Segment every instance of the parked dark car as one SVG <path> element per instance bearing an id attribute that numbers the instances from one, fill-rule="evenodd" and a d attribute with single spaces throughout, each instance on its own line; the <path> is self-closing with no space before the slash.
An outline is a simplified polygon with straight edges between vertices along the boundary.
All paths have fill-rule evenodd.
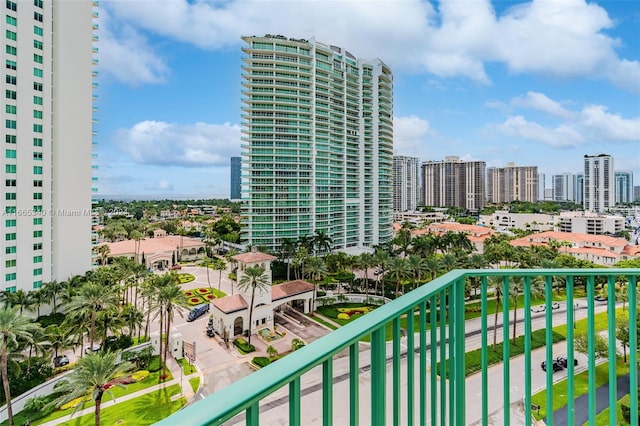
<path id="1" fill-rule="evenodd" d="M 531 308 L 531 311 L 535 313 L 538 312 L 544 312 L 546 309 L 546 305 L 540 305 Z M 559 302 L 552 302 L 551 307 L 553 309 L 558 309 L 561 307 L 560 306 Z"/>
<path id="2" fill-rule="evenodd" d="M 202 305 L 198 305 L 191 310 L 188 315 L 187 320 L 189 322 L 193 321 L 208 312 L 209 312 L 210 306 L 209 304 L 200 304 Z"/>
<path id="3" fill-rule="evenodd" d="M 563 367 L 559 364 L 557 360 L 553 360 L 552 363 L 552 364 L 553 373 L 564 370 L 563 369 Z M 542 370 L 546 372 L 546 361 L 541 362 L 541 366 Z"/>
<path id="4" fill-rule="evenodd" d="M 61 367 L 69 364 L 69 360 L 67 356 L 65 355 L 60 355 L 55 357 L 54 357 L 53 361 L 54 367 Z"/>
<path id="5" fill-rule="evenodd" d="M 170 265 L 169 270 L 181 270 L 181 265 L 177 264 L 171 266 Z"/>
<path id="6" fill-rule="evenodd" d="M 568 364 L 568 360 L 566 357 L 560 356 L 558 357 L 557 357 L 556 361 L 561 367 L 566 368 L 567 368 Z M 577 366 L 578 364 L 578 360 L 574 358 L 574 366 Z"/>
<path id="7" fill-rule="evenodd" d="M 84 350 L 85 354 L 95 353 L 101 350 L 101 345 L 96 343 L 94 343 L 92 347 L 86 347 Z"/>

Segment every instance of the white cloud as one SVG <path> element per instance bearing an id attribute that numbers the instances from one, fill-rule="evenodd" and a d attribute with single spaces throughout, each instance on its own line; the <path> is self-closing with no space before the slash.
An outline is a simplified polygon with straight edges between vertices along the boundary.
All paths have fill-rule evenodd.
<path id="1" fill-rule="evenodd" d="M 538 141 L 556 147 L 566 147 L 575 146 L 583 143 L 583 136 L 577 131 L 564 123 L 554 128 L 547 128 L 537 123 L 528 121 L 522 116 L 510 116 L 504 123 L 490 126 L 508 136 L 533 141 Z"/>
<path id="2" fill-rule="evenodd" d="M 240 127 L 226 123 L 222 125 L 199 123 L 183 125 L 158 121 L 143 121 L 128 129 L 119 130 L 114 141 L 119 148 L 129 154 L 136 163 L 170 166 L 197 167 L 212 166 L 221 166 L 228 167 L 229 157 L 239 154 L 240 148 Z"/>
<path id="3" fill-rule="evenodd" d="M 529 108 L 541 111 L 551 115 L 567 119 L 575 116 L 572 112 L 564 108 L 560 103 L 553 100 L 541 93 L 533 92 L 529 91 L 526 96 L 514 98 L 511 102 L 511 105 L 518 107 L 522 107 Z"/>
<path id="4" fill-rule="evenodd" d="M 111 18 L 107 10 L 102 10 L 99 31 L 99 68 L 101 72 L 113 75 L 119 81 L 132 85 L 163 83 L 169 70 L 164 60 L 156 54 L 148 44 L 145 38 L 140 35 L 133 26 L 125 22 L 120 22 Z"/>
<path id="5" fill-rule="evenodd" d="M 428 139 L 436 134 L 428 121 L 416 116 L 412 115 L 407 117 L 394 117 L 394 154 L 398 155 L 417 156 L 422 158 L 426 157 Z"/>
<path id="6" fill-rule="evenodd" d="M 589 105 L 580 112 L 579 122 L 586 130 L 592 133 L 593 139 L 608 142 L 635 142 L 640 144 L 640 116 L 633 119 L 627 119 L 615 114 L 608 113 L 606 107 L 601 105 Z"/>
<path id="7" fill-rule="evenodd" d="M 582 0 L 564 0 L 560 2 L 536 0 L 514 6 L 497 16 L 489 0 L 478 0 L 469 2 L 441 1 L 436 11 L 430 2 L 418 0 L 392 1 L 332 1 L 330 6 L 319 0 L 276 1 L 237 0 L 214 2 L 177 0 L 162 2 L 162 8 L 149 1 L 120 1 L 103 2 L 119 19 L 144 30 L 207 49 L 236 48 L 240 43 L 240 35 L 280 33 L 290 37 L 307 38 L 314 36 L 320 41 L 343 46 L 359 57 L 380 57 L 394 68 L 428 72 L 443 77 L 461 76 L 484 83 L 491 81 L 484 70 L 486 62 L 502 62 L 515 73 L 538 73 L 566 77 L 587 76 L 607 79 L 614 84 L 634 92 L 640 92 L 640 62 L 619 58 L 615 50 L 621 42 L 603 33 L 615 25 L 603 7 Z"/>
<path id="8" fill-rule="evenodd" d="M 166 178 L 160 178 L 159 180 L 152 185 L 149 185 L 145 186 L 146 191 L 147 190 L 165 192 L 170 192 L 174 190 L 173 184 Z"/>

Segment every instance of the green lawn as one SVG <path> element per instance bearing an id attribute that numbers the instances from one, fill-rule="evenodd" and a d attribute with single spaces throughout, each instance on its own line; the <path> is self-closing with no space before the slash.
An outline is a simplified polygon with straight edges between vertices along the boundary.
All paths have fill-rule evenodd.
<path id="1" fill-rule="evenodd" d="M 567 378 L 553 385 L 553 407 L 554 411 L 567 405 L 568 383 Z M 580 396 L 588 393 L 588 371 L 584 371 L 575 375 L 574 380 L 574 399 Z M 546 417 L 546 390 L 543 390 L 531 396 L 531 402 L 541 407 L 539 411 L 533 413 L 537 420 Z M 596 388 L 609 382 L 608 369 L 609 362 L 606 362 L 596 366 L 596 375 L 595 373 Z M 618 376 L 628 374 L 629 370 L 629 366 L 623 362 L 620 357 L 617 361 L 616 371 Z"/>
<path id="2" fill-rule="evenodd" d="M 171 396 L 180 394 L 180 385 L 173 385 L 168 388 L 152 392 L 148 394 L 117 404 L 114 406 L 106 408 L 101 411 L 101 424 L 106 425 L 131 425 L 140 426 L 153 424 L 167 417 L 181 408 L 186 404 L 185 398 L 181 397 L 171 402 Z M 79 418 L 70 420 L 60 424 L 70 426 L 89 426 L 94 424 L 94 414 L 90 413 Z"/>
<path id="3" fill-rule="evenodd" d="M 194 393 L 198 390 L 200 382 L 200 377 L 195 377 L 188 380 L 192 388 Z"/>
<path id="4" fill-rule="evenodd" d="M 621 406 L 624 402 L 628 407 L 630 404 L 630 395 L 626 395 L 621 399 L 617 403 L 617 425 L 621 426 L 625 426 L 630 425 L 624 419 L 622 415 L 622 411 Z M 608 408 L 599 413 L 596 417 L 596 426 L 608 426 L 610 423 L 609 414 L 610 416 L 610 408 Z M 589 426 L 587 421 L 583 426 Z"/>
<path id="5" fill-rule="evenodd" d="M 178 360 L 178 364 L 182 366 L 184 375 L 188 375 L 193 373 L 197 371 L 195 365 L 189 364 L 188 360 L 185 358 L 181 358 L 183 359 Z"/>
<path id="6" fill-rule="evenodd" d="M 312 316 L 311 314 L 305 314 L 306 316 L 312 320 L 329 328 L 332 330 L 337 330 L 335 329 L 339 328 L 334 325 L 327 322 L 316 316 Z"/>
<path id="7" fill-rule="evenodd" d="M 598 331 L 607 330 L 608 328 L 608 313 L 606 312 L 596 313 L 594 317 L 595 329 L 596 334 Z M 588 329 L 588 325 L 587 318 L 584 318 L 575 322 L 576 327 L 574 331 L 574 335 L 577 334 L 586 333 Z M 553 330 L 565 336 L 567 335 L 567 325 L 563 324 L 552 328 Z M 616 308 L 616 316 L 619 316 L 622 312 L 622 308 Z"/>

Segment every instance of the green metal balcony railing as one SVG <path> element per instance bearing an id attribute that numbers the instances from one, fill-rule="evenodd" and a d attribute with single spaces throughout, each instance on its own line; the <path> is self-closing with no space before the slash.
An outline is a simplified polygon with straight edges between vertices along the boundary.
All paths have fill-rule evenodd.
<path id="1" fill-rule="evenodd" d="M 159 425 L 214 425 L 244 423 L 253 426 L 260 424 L 276 397 L 289 407 L 279 413 L 279 424 L 298 425 L 312 423 L 307 411 L 321 408 L 322 424 L 423 425 L 467 425 L 468 403 L 480 406 L 479 424 L 488 425 L 490 415 L 489 406 L 499 403 L 503 424 L 512 424 L 511 402 L 511 381 L 518 374 L 524 374 L 524 419 L 532 419 L 532 371 L 538 371 L 532 364 L 532 286 L 542 279 L 546 305 L 545 315 L 546 365 L 552 365 L 553 349 L 552 329 L 553 323 L 552 294 L 554 283 L 563 282 L 566 289 L 566 306 L 573 307 L 575 298 L 574 287 L 586 286 L 589 353 L 594 355 L 596 290 L 607 283 L 607 295 L 609 358 L 616 359 L 616 286 L 628 285 L 630 395 L 631 425 L 637 426 L 638 398 L 637 285 L 638 269 L 531 269 L 527 270 L 457 270 L 440 277 L 346 325 L 276 362 L 165 419 Z M 510 371 L 510 345 L 503 345 L 502 363 L 495 367 L 502 370 L 502 392 L 490 392 L 489 371 L 488 312 L 489 298 L 496 287 L 508 296 L 510 287 L 517 282 L 524 296 L 524 371 Z M 473 278 L 480 281 L 481 386 L 479 394 L 467 394 L 465 371 L 466 332 L 465 309 L 465 280 Z M 574 383 L 574 334 L 575 310 L 568 308 L 562 322 L 567 324 L 566 349 L 568 361 L 567 424 L 575 424 Z M 595 355 L 588 357 L 588 424 L 595 424 L 596 402 Z M 609 382 L 609 407 L 617 407 L 616 362 L 610 362 L 608 370 Z M 509 338 L 512 299 L 505 298 L 501 311 L 503 340 Z M 313 387 L 309 379 L 310 373 L 321 382 L 314 387 L 322 390 L 321 402 L 306 399 L 309 392 L 303 392 L 303 387 Z M 546 407 L 553 407 L 553 368 L 546 368 Z M 348 388 L 335 393 L 338 371 L 333 368 L 338 363 L 348 371 L 341 376 L 348 377 Z M 370 338 L 370 350 L 361 353 L 359 341 Z M 620 424 L 616 409 L 611 409 L 609 424 Z M 548 426 L 554 423 L 553 410 L 549 408 L 545 421 Z M 339 354 L 347 349 L 348 360 Z M 369 359 L 362 362 L 365 353 L 370 353 Z M 401 331 L 401 323 L 406 331 L 405 337 Z M 362 376 L 370 378 L 368 387 L 366 381 Z"/>

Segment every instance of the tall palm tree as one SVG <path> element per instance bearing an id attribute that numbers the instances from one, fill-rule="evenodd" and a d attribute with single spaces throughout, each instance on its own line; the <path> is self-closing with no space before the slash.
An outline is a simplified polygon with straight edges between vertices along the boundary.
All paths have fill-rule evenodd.
<path id="1" fill-rule="evenodd" d="M 489 284 L 492 288 L 494 293 L 496 302 L 495 305 L 494 326 L 493 345 L 493 350 L 496 351 L 497 347 L 497 327 L 498 313 L 499 313 L 502 301 L 503 291 L 503 281 L 502 277 L 495 276 L 491 276 L 489 279 Z"/>
<path id="2" fill-rule="evenodd" d="M 110 352 L 90 353 L 79 360 L 76 366 L 70 374 L 56 386 L 55 392 L 65 394 L 55 400 L 55 405 L 59 407 L 76 398 L 84 398 L 78 407 L 84 406 L 87 401 L 91 399 L 95 402 L 94 413 L 95 425 L 100 426 L 101 404 L 104 393 L 108 393 L 112 399 L 115 399 L 112 394 L 110 388 L 115 385 L 125 387 L 117 379 L 121 374 L 133 369 L 133 364 L 126 362 L 116 363 L 117 353 Z"/>
<path id="3" fill-rule="evenodd" d="M 222 272 L 226 269 L 227 265 L 224 259 L 220 258 L 217 258 L 213 260 L 212 269 L 219 271 L 218 289 L 219 293 L 221 290 L 221 286 Z"/>
<path id="4" fill-rule="evenodd" d="M 388 273 L 391 279 L 396 280 L 395 297 L 398 297 L 400 284 L 403 278 L 407 277 L 409 268 L 407 260 L 403 257 L 397 257 L 390 260 L 388 266 Z"/>
<path id="5" fill-rule="evenodd" d="M 2 379 L 3 389 L 7 404 L 7 413 L 9 426 L 14 426 L 12 406 L 12 401 L 8 376 L 8 364 L 10 353 L 18 347 L 18 340 L 29 342 L 33 342 L 33 335 L 40 328 L 38 324 L 32 322 L 20 313 L 17 307 L 11 307 L 4 305 L 0 310 L 0 372 Z"/>
<path id="6" fill-rule="evenodd" d="M 121 312 L 121 316 L 127 326 L 128 330 L 128 336 L 132 338 L 137 329 L 138 341 L 140 337 L 140 331 L 144 322 L 144 313 L 134 305 L 129 304 L 123 307 Z"/>
<path id="7" fill-rule="evenodd" d="M 19 312 L 22 316 L 25 310 L 30 311 L 33 305 L 33 299 L 23 290 L 21 289 L 14 292 L 8 293 L 6 297 L 6 303 L 11 306 L 19 307 Z"/>
<path id="8" fill-rule="evenodd" d="M 144 234 L 140 231 L 136 229 L 133 229 L 129 235 L 129 238 L 134 241 L 134 253 L 135 255 L 134 260 L 135 264 L 140 263 L 138 258 L 141 242 L 144 238 Z"/>
<path id="9" fill-rule="evenodd" d="M 426 258 L 425 261 L 425 267 L 431 281 L 435 279 L 440 271 L 440 264 L 435 256 L 431 256 Z"/>
<path id="10" fill-rule="evenodd" d="M 325 230 L 316 230 L 315 234 L 312 238 L 312 242 L 314 249 L 314 253 L 327 253 L 331 251 L 332 239 L 328 235 Z"/>
<path id="11" fill-rule="evenodd" d="M 378 282 L 382 281 L 381 286 L 382 284 L 382 295 L 384 298 L 384 285 L 385 287 L 384 278 L 384 272 L 387 270 L 389 262 L 391 258 L 388 252 L 383 250 L 377 250 L 374 255 L 375 263 L 380 270 L 380 274 L 378 274 L 378 280 L 376 281 L 376 285 L 375 292 L 377 293 L 378 289 L 377 288 Z"/>
<path id="12" fill-rule="evenodd" d="M 441 270 L 448 272 L 456 268 L 456 267 L 458 263 L 456 256 L 452 254 L 446 253 L 439 258 L 438 261 L 440 265 Z"/>
<path id="13" fill-rule="evenodd" d="M 64 287 L 63 283 L 55 280 L 53 281 L 44 283 L 42 287 L 43 290 L 47 296 L 47 300 L 52 303 L 52 312 L 53 314 L 57 313 L 58 306 L 57 301 L 58 296 L 63 292 Z"/>
<path id="14" fill-rule="evenodd" d="M 186 297 L 177 283 L 177 281 L 174 274 L 165 274 L 164 277 L 170 277 L 171 279 L 165 279 L 159 287 L 158 300 L 164 312 L 165 328 L 165 339 L 163 359 L 163 377 L 167 377 L 166 368 L 167 368 L 166 364 L 167 360 L 169 339 L 171 330 L 171 324 L 176 313 L 179 313 L 181 317 L 186 309 L 187 302 Z"/>
<path id="15" fill-rule="evenodd" d="M 291 280 L 290 279 L 290 270 L 291 258 L 295 253 L 296 245 L 295 241 L 289 238 L 283 238 L 281 241 L 280 251 L 280 255 L 281 261 L 286 262 L 286 273 L 287 281 Z"/>
<path id="16" fill-rule="evenodd" d="M 513 342 L 515 345 L 516 337 L 517 313 L 518 305 L 518 296 L 524 292 L 524 281 L 522 277 L 512 277 L 509 288 L 509 295 L 513 300 L 513 337 L 512 335 Z M 530 292 L 533 297 L 541 296 L 544 292 L 544 282 L 538 277 L 533 277 L 530 283 Z"/>
<path id="17" fill-rule="evenodd" d="M 317 297 L 317 290 L 318 284 L 328 272 L 325 262 L 321 258 L 315 257 L 310 257 L 305 266 L 305 271 L 314 284 L 314 289 L 312 305 L 314 311 Z"/>
<path id="18" fill-rule="evenodd" d="M 106 244 L 102 244 L 98 246 L 97 245 L 96 251 L 98 256 L 98 260 L 100 265 L 104 266 L 107 264 L 109 256 L 110 256 L 110 249 L 108 245 Z"/>
<path id="19" fill-rule="evenodd" d="M 417 288 L 424 275 L 427 271 L 426 263 L 424 259 L 417 255 L 409 255 L 407 259 L 407 264 L 408 270 L 413 278 L 413 284 L 412 289 Z"/>
<path id="20" fill-rule="evenodd" d="M 197 262 L 198 266 L 204 267 L 206 268 L 207 280 L 209 288 L 211 288 L 210 278 L 209 271 L 210 266 L 212 265 L 213 259 L 205 255 Z"/>
<path id="21" fill-rule="evenodd" d="M 434 254 L 433 246 L 431 240 L 428 235 L 424 234 L 419 235 L 412 239 L 411 244 L 411 252 L 414 254 L 424 258 L 428 257 Z"/>
<path id="22" fill-rule="evenodd" d="M 40 307 L 47 303 L 47 296 L 45 292 L 40 288 L 40 289 L 29 292 L 28 294 L 31 299 L 31 304 L 36 310 L 37 315 L 36 319 L 40 317 Z"/>
<path id="23" fill-rule="evenodd" d="M 45 340 L 49 347 L 53 352 L 54 357 L 58 357 L 59 350 L 68 348 L 72 346 L 72 342 L 70 338 L 70 329 L 64 325 L 51 324 L 45 328 Z"/>
<path id="24" fill-rule="evenodd" d="M 269 287 L 269 278 L 265 272 L 265 268 L 258 266 L 246 268 L 242 277 L 238 283 L 238 287 L 244 292 L 251 290 L 251 299 L 249 309 L 249 328 L 248 343 L 251 344 L 252 326 L 252 319 L 256 289 L 263 291 Z"/>
<path id="25" fill-rule="evenodd" d="M 111 287 L 107 287 L 97 282 L 89 281 L 82 285 L 67 307 L 67 312 L 73 312 L 80 313 L 84 316 L 89 318 L 90 323 L 89 338 L 89 347 L 93 347 L 95 340 L 95 334 L 97 313 L 103 310 L 107 310 L 116 306 L 118 302 L 118 297 Z"/>
<path id="26" fill-rule="evenodd" d="M 368 275 L 369 269 L 375 266 L 375 260 L 373 254 L 365 252 L 359 255 L 356 260 L 356 265 L 364 271 L 365 277 L 365 294 L 368 298 L 369 288 L 369 279 Z"/>

